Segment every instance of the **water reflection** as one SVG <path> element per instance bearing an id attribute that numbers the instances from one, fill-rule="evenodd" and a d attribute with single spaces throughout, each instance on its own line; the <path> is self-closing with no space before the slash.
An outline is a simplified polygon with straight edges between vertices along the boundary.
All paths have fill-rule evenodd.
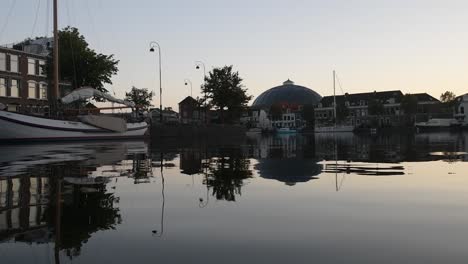
<path id="1" fill-rule="evenodd" d="M 259 135 L 251 138 L 251 157 L 259 161 L 254 167 L 258 172 L 259 176 L 267 179 L 271 179 L 283 182 L 287 185 L 294 185 L 299 182 L 306 182 L 310 180 L 316 179 L 322 170 L 322 165 L 319 164 L 314 152 L 315 148 L 314 136 L 287 135 L 283 135 L 276 137 L 263 137 Z"/>
<path id="2" fill-rule="evenodd" d="M 259 203 L 251 198 L 259 192 L 274 203 L 289 205 L 290 210 L 303 201 L 293 197 L 306 187 L 309 194 L 320 195 L 329 190 L 341 191 L 347 178 L 354 177 L 353 181 L 384 179 L 410 179 L 414 172 L 410 162 L 428 162 L 443 161 L 451 164 L 467 161 L 467 134 L 440 133 L 411 135 L 401 134 L 383 135 L 375 137 L 361 137 L 346 133 L 338 136 L 318 135 L 254 136 L 221 144 L 211 144 L 207 142 L 176 143 L 150 146 L 143 142 L 120 142 L 57 144 L 6 146 L 0 150 L 0 247 L 14 242 L 32 245 L 53 245 L 62 261 L 70 261 L 81 257 L 87 251 L 95 253 L 100 249 L 85 246 L 102 233 L 120 233 L 132 216 L 143 211 L 156 211 L 152 214 L 150 230 L 146 225 L 144 233 L 156 239 L 145 243 L 166 243 L 174 237 L 185 237 L 176 230 L 180 229 L 190 233 L 185 219 L 197 218 L 205 214 L 210 217 L 194 220 L 190 227 L 196 230 L 207 222 L 215 221 L 217 217 L 223 218 L 221 207 L 235 204 L 244 209 L 245 219 L 254 219 Z M 147 193 L 128 192 L 128 188 L 119 193 L 126 183 L 136 186 L 134 190 L 147 190 Z M 138 233 L 145 221 L 142 217 L 131 229 Z M 131 200 L 140 197 L 142 204 L 149 199 L 150 206 L 140 206 Z M 330 175 L 334 175 L 333 181 L 335 188 L 323 184 Z M 279 201 L 275 192 L 285 195 Z M 118 259 L 114 259 L 113 263 L 125 263 Z M 127 242 L 130 249 L 134 249 L 131 243 Z M 223 232 L 215 226 L 214 231 Z M 294 220 L 296 215 L 287 215 Z M 242 197 L 246 192 L 250 198 Z M 124 198 L 127 205 L 121 205 Z M 270 204 L 260 204 L 268 208 Z"/>
<path id="3" fill-rule="evenodd" d="M 135 183 L 139 183 L 140 179 L 149 177 L 151 169 L 147 156 L 147 145 L 142 142 L 106 142 L 106 143 L 27 145 L 9 146 L 2 149 L 2 166 L 0 170 L 0 241 L 10 241 L 41 244 L 42 243 L 54 243 L 56 250 L 62 251 L 71 259 L 79 255 L 83 246 L 96 232 L 106 230 L 113 230 L 121 223 L 122 219 L 118 205 L 119 199 L 107 185 L 112 177 L 127 177 L 135 179 Z"/>

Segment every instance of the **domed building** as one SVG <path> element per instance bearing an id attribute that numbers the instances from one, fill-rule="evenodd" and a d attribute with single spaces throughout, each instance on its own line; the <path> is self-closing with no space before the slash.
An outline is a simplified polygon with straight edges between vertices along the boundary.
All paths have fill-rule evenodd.
<path id="1" fill-rule="evenodd" d="M 303 118 L 303 106 L 308 105 L 318 105 L 322 97 L 316 92 L 304 86 L 296 85 L 289 79 L 280 86 L 274 87 L 264 92 L 257 97 L 251 107 L 252 112 L 251 121 L 254 127 L 261 128 L 262 130 L 275 130 L 283 128 L 288 130 L 301 129 L 305 127 L 307 122 Z M 263 120 L 262 115 L 263 111 L 263 116 L 267 116 L 267 121 Z M 274 111 L 271 106 L 280 106 L 276 107 Z M 275 112 L 270 113 L 270 110 Z"/>
<path id="2" fill-rule="evenodd" d="M 295 85 L 294 82 L 288 79 L 280 86 L 274 87 L 264 92 L 257 97 L 253 103 L 252 106 L 253 109 L 262 109 L 269 110 L 271 106 L 276 104 L 283 105 L 293 106 L 312 105 L 317 105 L 320 101 L 322 97 L 316 92 L 308 88 L 303 86 Z"/>

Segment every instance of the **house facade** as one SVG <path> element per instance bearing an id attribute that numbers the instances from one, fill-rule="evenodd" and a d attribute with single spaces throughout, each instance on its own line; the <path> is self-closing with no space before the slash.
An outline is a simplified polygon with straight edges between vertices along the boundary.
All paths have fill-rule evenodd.
<path id="1" fill-rule="evenodd" d="M 197 100 L 190 96 L 189 96 L 182 100 L 179 104 L 179 114 L 180 122 L 183 124 L 195 124 L 199 125 L 204 123 L 206 122 L 205 117 L 206 112 L 205 112 L 204 108 L 200 106 L 200 104 Z"/>
<path id="2" fill-rule="evenodd" d="M 341 122 L 355 127 L 372 125 L 385 126 L 399 126 L 405 121 L 402 117 L 405 113 L 401 107 L 401 103 L 404 96 L 402 92 L 398 90 L 375 92 L 366 93 L 348 94 L 336 96 L 337 108 L 342 107 L 346 107 L 348 112 L 346 117 Z M 440 108 L 440 101 L 426 93 L 412 94 L 417 100 L 417 110 L 416 108 L 415 119 L 426 120 L 433 115 L 437 114 Z M 327 96 L 323 98 L 315 109 L 315 119 L 317 124 L 329 124 L 333 122 L 334 116 L 334 100 L 333 96 Z M 378 108 L 378 113 L 374 113 L 375 101 L 379 104 Z"/>
<path id="3" fill-rule="evenodd" d="M 31 53 L 15 49 L 0 47 L 0 102 L 6 106 L 8 111 L 19 112 L 18 111 L 35 114 L 42 114 L 48 112 L 48 99 L 50 96 L 49 86 L 46 74 L 41 69 L 45 65 L 47 56 L 45 55 Z"/>
<path id="4" fill-rule="evenodd" d="M 456 120 L 463 124 L 467 124 L 468 120 L 466 117 L 466 113 L 468 110 L 468 94 L 463 94 L 465 95 L 459 96 L 455 99 L 454 110 L 454 111 L 453 115 Z"/>

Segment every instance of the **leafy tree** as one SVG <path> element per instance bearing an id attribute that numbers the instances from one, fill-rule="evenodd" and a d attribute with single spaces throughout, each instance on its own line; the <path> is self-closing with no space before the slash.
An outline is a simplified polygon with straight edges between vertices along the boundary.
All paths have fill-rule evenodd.
<path id="1" fill-rule="evenodd" d="M 315 109 L 313 105 L 304 105 L 302 111 L 302 117 L 305 122 L 306 120 L 307 125 L 313 127 L 315 122 Z"/>
<path id="2" fill-rule="evenodd" d="M 142 109 L 147 110 L 148 110 L 148 108 L 152 106 L 151 101 L 153 96 L 153 92 L 148 92 L 148 88 L 144 88 L 140 89 L 133 86 L 130 92 L 126 94 L 125 100 L 135 103 L 135 105 Z"/>
<path id="3" fill-rule="evenodd" d="M 221 68 L 214 68 L 205 79 L 205 83 L 202 89 L 204 95 L 204 103 L 207 103 L 221 111 L 221 116 L 224 116 L 222 110 L 226 108 L 230 117 L 238 117 L 243 109 L 247 106 L 247 104 L 253 96 L 247 95 L 247 89 L 243 89 L 242 80 L 237 72 L 233 72 L 233 65 L 230 66 L 225 66 Z"/>
<path id="4" fill-rule="evenodd" d="M 277 120 L 281 119 L 283 110 L 282 111 L 282 106 L 279 104 L 274 104 L 270 106 L 269 114 L 273 120 Z"/>
<path id="5" fill-rule="evenodd" d="M 383 103 L 379 100 L 375 99 L 371 99 L 368 104 L 368 110 L 370 115 L 382 115 L 384 112 L 385 111 Z"/>
<path id="6" fill-rule="evenodd" d="M 349 115 L 349 108 L 343 103 L 338 103 L 336 109 L 336 117 L 337 121 L 342 121 L 346 119 Z"/>
<path id="7" fill-rule="evenodd" d="M 417 113 L 417 111 L 418 101 L 416 96 L 409 94 L 405 94 L 402 99 L 400 104 L 401 108 L 407 116 L 408 115 L 412 115 Z"/>
<path id="8" fill-rule="evenodd" d="M 447 91 L 440 95 L 440 101 L 443 103 L 449 104 L 455 100 L 456 96 L 453 92 L 449 91 Z"/>
<path id="9" fill-rule="evenodd" d="M 119 61 L 114 59 L 114 55 L 105 55 L 97 52 L 91 49 L 86 41 L 84 36 L 80 34 L 77 28 L 71 27 L 67 27 L 58 32 L 59 38 L 59 75 L 61 80 L 70 81 L 74 89 L 85 86 L 89 86 L 103 92 L 108 92 L 104 87 L 105 84 L 112 84 L 111 77 L 118 72 L 117 65 Z M 44 68 L 51 81 L 53 77 L 53 59 L 50 55 Z M 53 55 L 53 47 L 50 47 L 50 54 Z"/>
<path id="10" fill-rule="evenodd" d="M 250 169 L 250 160 L 244 157 L 240 150 L 241 149 L 220 149 L 220 157 L 214 157 L 209 159 L 207 166 L 206 178 L 204 182 L 207 186 L 208 189 L 212 189 L 212 194 L 217 200 L 236 201 L 236 196 L 241 194 L 241 189 L 244 184 L 244 180 L 252 177 L 252 172 Z"/>

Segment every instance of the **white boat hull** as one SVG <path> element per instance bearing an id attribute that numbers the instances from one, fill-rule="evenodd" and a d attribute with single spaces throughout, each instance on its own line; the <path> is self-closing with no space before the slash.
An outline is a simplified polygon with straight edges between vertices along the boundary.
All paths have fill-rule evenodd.
<path id="1" fill-rule="evenodd" d="M 280 134 L 287 134 L 296 133 L 298 132 L 294 129 L 285 128 L 281 128 L 277 130 L 277 133 Z"/>
<path id="2" fill-rule="evenodd" d="M 316 133 L 338 133 L 349 132 L 353 132 L 354 128 L 353 126 L 336 126 L 338 127 L 331 126 L 328 126 L 324 127 L 316 127 L 314 131 Z"/>
<path id="3" fill-rule="evenodd" d="M 96 127 L 80 122 L 42 118 L 4 111 L 0 111 L 0 141 L 6 142 L 37 140 L 80 140 L 101 139 L 134 138 L 142 137 L 147 133 L 148 126 L 146 122 L 134 123 L 127 123 L 127 131 L 121 132 L 114 132 Z"/>

